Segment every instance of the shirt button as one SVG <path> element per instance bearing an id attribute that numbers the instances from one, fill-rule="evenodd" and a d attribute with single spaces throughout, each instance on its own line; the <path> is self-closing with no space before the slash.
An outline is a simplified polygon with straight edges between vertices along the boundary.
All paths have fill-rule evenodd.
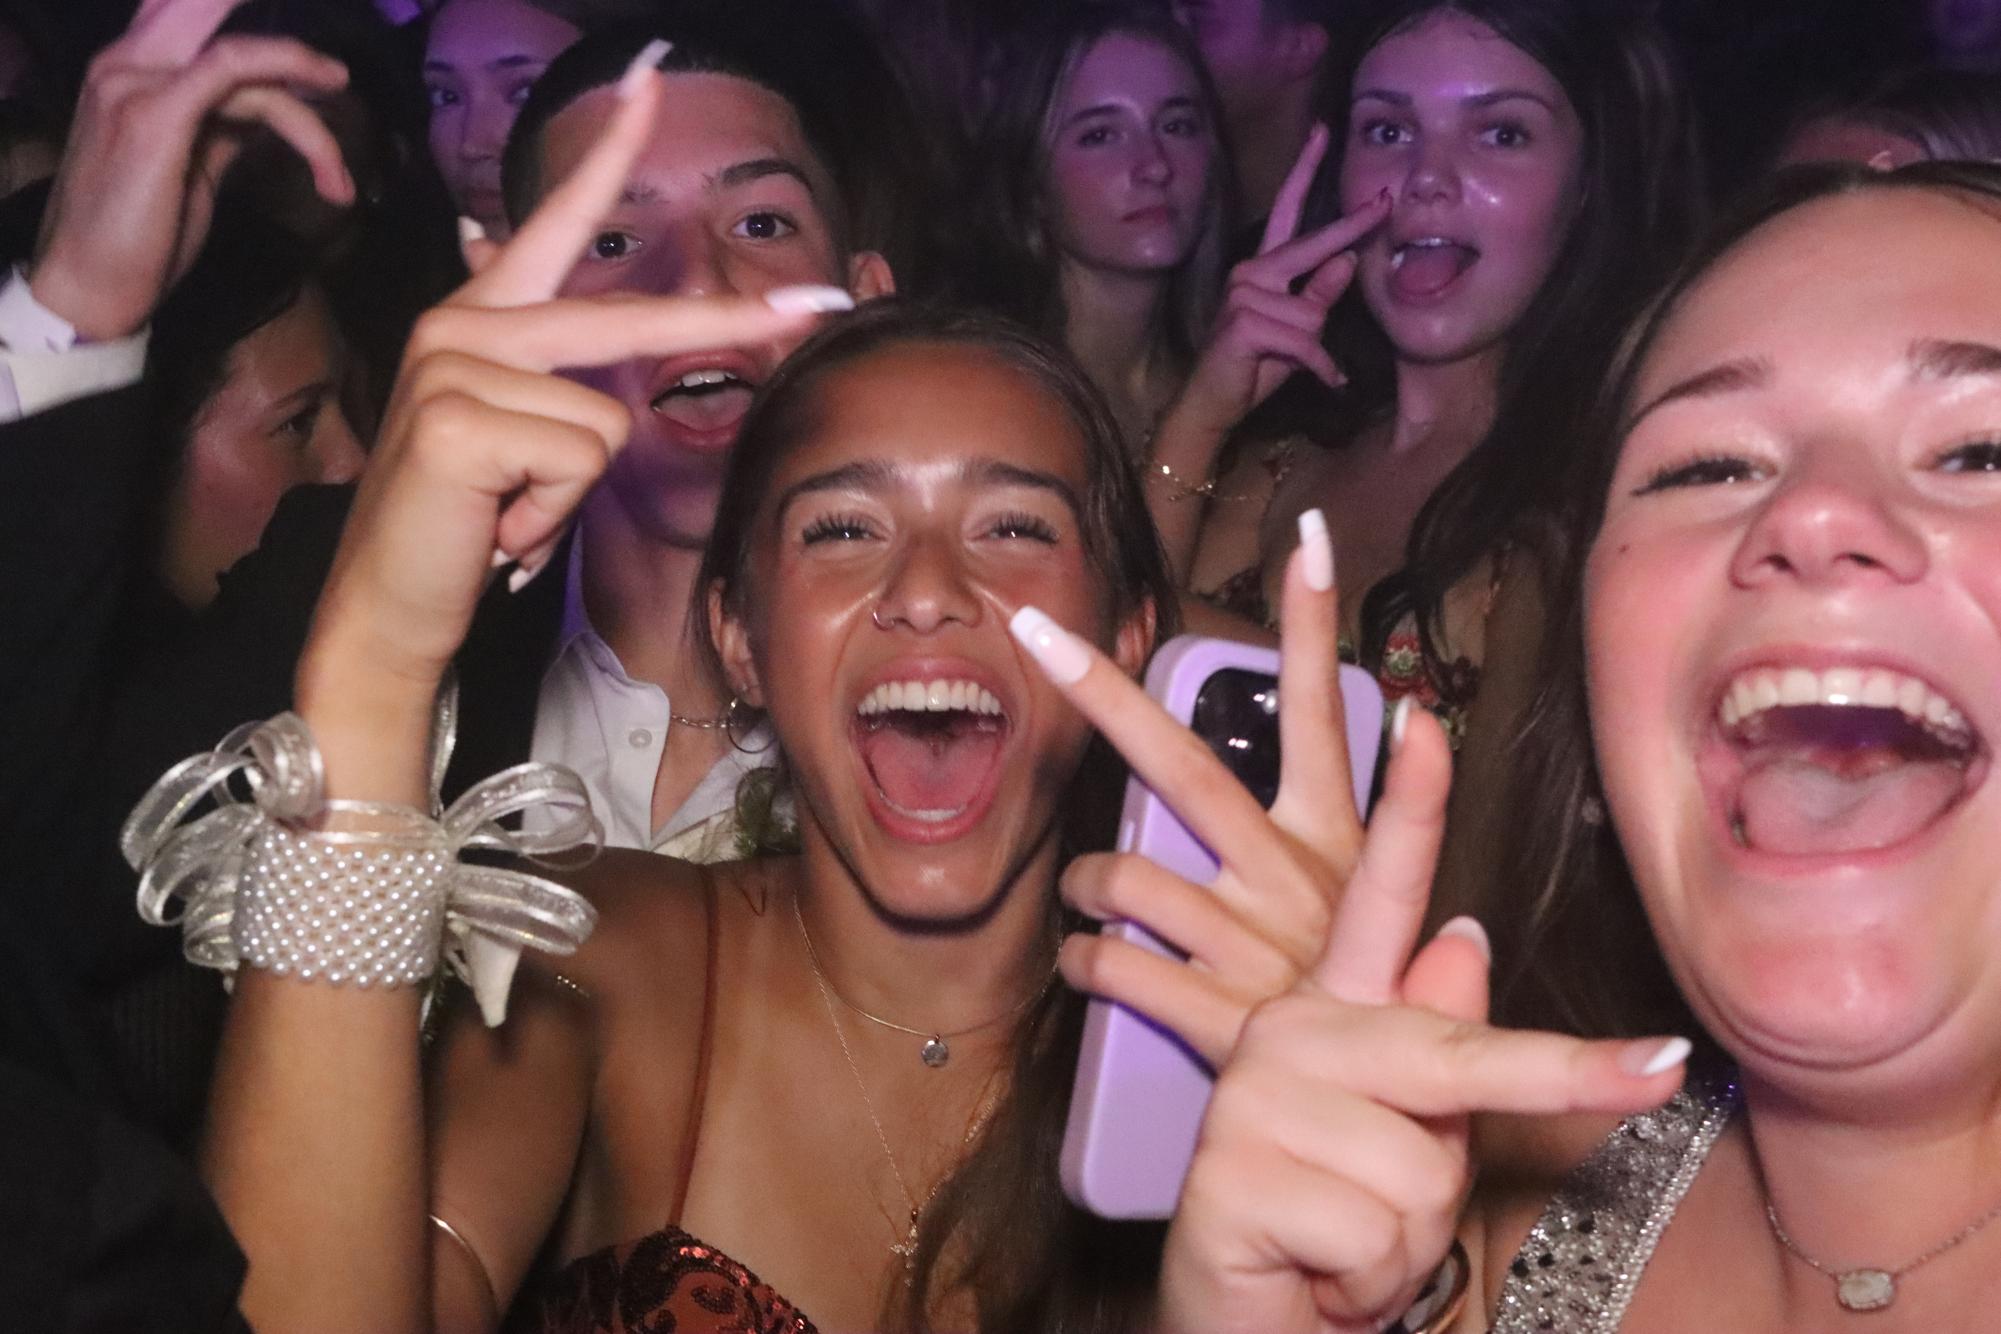
<path id="1" fill-rule="evenodd" d="M 632 730 L 627 738 L 631 746 L 635 748 L 645 748 L 651 744 L 653 737 L 651 731 L 641 728 Z"/>

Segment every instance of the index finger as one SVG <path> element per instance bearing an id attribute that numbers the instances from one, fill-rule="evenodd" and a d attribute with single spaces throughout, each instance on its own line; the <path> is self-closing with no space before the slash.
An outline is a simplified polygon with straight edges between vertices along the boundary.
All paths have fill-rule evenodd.
<path id="1" fill-rule="evenodd" d="M 1292 239 L 1298 231 L 1306 199 L 1328 147 L 1330 132 L 1323 122 L 1315 122 L 1299 156 L 1286 176 L 1275 199 L 1259 247 L 1259 254 L 1266 253 Z"/>
<path id="2" fill-rule="evenodd" d="M 1356 802 L 1339 668 L 1337 595 L 1331 538 L 1322 511 L 1316 508 L 1299 515 L 1300 544 L 1287 564 L 1282 601 L 1282 641 L 1279 680 L 1280 786 L 1271 810 L 1272 818 L 1317 851 L 1344 874 L 1355 860 L 1360 841 L 1360 814 Z"/>
<path id="3" fill-rule="evenodd" d="M 126 54 L 147 63 L 185 65 L 198 55 L 232 12 L 243 5 L 247 0 L 144 0 L 119 42 Z"/>
<path id="4" fill-rule="evenodd" d="M 617 108 L 608 124 L 580 163 L 544 198 L 517 232 L 493 257 L 491 263 L 460 291 L 469 303 L 487 306 L 523 305 L 552 299 L 625 187 L 633 165 L 650 137 L 664 88 L 655 68 L 671 49 L 671 44 L 657 38 L 640 51 L 616 86 Z"/>

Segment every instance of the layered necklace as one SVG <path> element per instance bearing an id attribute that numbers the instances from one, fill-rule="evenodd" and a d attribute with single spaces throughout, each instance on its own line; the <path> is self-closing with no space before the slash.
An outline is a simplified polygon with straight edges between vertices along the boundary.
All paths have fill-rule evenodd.
<path id="1" fill-rule="evenodd" d="M 887 1134 L 841 1024 L 835 1004 L 836 995 L 819 965 L 796 896 L 793 908 L 817 986 L 842 1053 L 852 1075 L 889 1170 L 908 1209 L 907 1229 L 892 1224 L 894 1239 L 887 1248 L 902 1260 L 906 1285 L 913 1283 L 922 1218 L 950 1174 L 949 1170 L 934 1182 L 921 1200 L 912 1192 L 891 1148 Z M 988 1085 L 974 1112 L 961 1143 L 961 1153 L 975 1141 L 991 1117 L 997 1098 L 989 1075 Z M 999 1021 L 1005 1015 L 947 1036 L 959 1036 Z M 876 1018 L 876 1023 L 908 1033 L 923 1034 Z M 935 1068 L 945 1062 L 925 1057 L 925 1065 Z M 942 1037 L 934 1035 L 932 1040 L 942 1042 Z M 875 1018 L 857 1009 L 864 1017 Z"/>
<path id="2" fill-rule="evenodd" d="M 886 1029 L 922 1039 L 917 1055 L 926 1068 L 941 1069 L 951 1060 L 950 1041 L 982 1031 L 1019 1015 L 1046 993 L 1055 976 L 1054 963 L 1041 987 L 1007 1010 L 974 1024 L 950 1031 L 943 1031 L 914 1028 L 886 1019 L 860 1007 L 835 991 L 824 974 L 796 896 L 793 900 L 794 913 L 815 979 L 830 1007 L 835 1000 L 862 1019 Z"/>

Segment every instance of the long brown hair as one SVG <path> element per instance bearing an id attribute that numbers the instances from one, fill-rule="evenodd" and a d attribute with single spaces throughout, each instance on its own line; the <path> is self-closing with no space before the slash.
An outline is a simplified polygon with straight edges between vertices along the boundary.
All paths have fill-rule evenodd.
<path id="1" fill-rule="evenodd" d="M 1472 910 L 1491 931 L 1495 948 L 1495 1019 L 1503 1024 L 1554 1028 L 1590 1036 L 1634 1036 L 1662 1032 L 1700 1033 L 1656 945 L 1600 792 L 1585 686 L 1584 566 L 1600 528 L 1638 377 L 1662 330 L 1697 283 L 1749 236 L 1783 213 L 1828 197 L 1874 190 L 1917 190 L 1972 197 L 2001 207 L 2001 164 L 1922 162 L 1888 173 L 1847 165 L 1810 167 L 1783 174 L 1717 232 L 1645 308 L 1619 344 L 1566 487 L 1570 506 L 1555 530 L 1562 535 L 1558 595 L 1544 648 L 1543 680 L 1514 753 L 1515 781 L 1503 798 L 1518 808 L 1501 826 L 1513 831 L 1486 886 L 1487 902 L 1435 906 L 1434 911 Z"/>
<path id="2" fill-rule="evenodd" d="M 1106 1223 L 1074 1207 L 1061 1194 L 1058 1163 L 1086 1001 L 1058 984 L 1029 1009 L 1016 1030 L 1008 1088 L 965 1160 L 924 1210 L 912 1284 L 888 1295 L 885 1325 L 918 1331 L 940 1310 L 970 1303 L 982 1334 L 1139 1334 L 1150 1305 L 1162 1231 L 1159 1226 Z M 738 436 L 696 587 L 719 592 L 725 607 L 738 610 L 758 595 L 749 577 L 756 518 L 781 458 L 816 428 L 824 380 L 875 351 L 899 343 L 939 343 L 983 349 L 1019 371 L 1063 408 L 1083 440 L 1089 484 L 1081 505 L 1082 542 L 1114 620 L 1153 607 L 1157 639 L 1175 632 L 1174 591 L 1144 500 L 1143 485 L 1111 412 L 1086 375 L 1061 348 L 999 319 L 884 299 L 832 324 L 790 356 L 761 391 Z M 1107 847 L 1124 774 L 1116 755 L 1097 740 L 1074 777 L 1063 830 L 1066 852 Z M 704 599 L 697 599 L 691 631 L 719 676 L 722 664 L 709 631 Z M 1085 928 L 1051 896 L 1051 932 Z"/>

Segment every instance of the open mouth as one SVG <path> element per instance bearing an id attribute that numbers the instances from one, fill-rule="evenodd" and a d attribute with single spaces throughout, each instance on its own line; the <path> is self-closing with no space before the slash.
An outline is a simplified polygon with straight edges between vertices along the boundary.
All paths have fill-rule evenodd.
<path id="1" fill-rule="evenodd" d="M 748 410 L 755 386 L 737 371 L 726 367 L 712 365 L 689 369 L 671 379 L 651 398 L 649 406 L 653 413 L 689 431 L 704 434 L 734 430 Z"/>
<path id="2" fill-rule="evenodd" d="M 1730 679 L 1716 707 L 1716 720 L 1734 765 L 1721 792 L 1733 839 L 1743 848 L 1781 856 L 1822 857 L 1884 850 L 1903 844 L 1934 826 L 1975 788 L 1985 768 L 1983 741 L 1960 708 L 1927 681 L 1888 669 L 1838 668 L 1822 671 L 1793 667 L 1752 669 Z"/>
<path id="3" fill-rule="evenodd" d="M 1480 252 L 1476 247 L 1445 237 L 1425 236 L 1394 244 L 1390 254 L 1390 285 L 1397 298 L 1408 301 L 1430 300 L 1442 295 L 1479 261 Z"/>
<path id="4" fill-rule="evenodd" d="M 858 751 L 880 804 L 896 831 L 921 840 L 951 838 L 977 820 L 992 800 L 1011 723 L 1006 709 L 995 693 L 976 681 L 958 678 L 886 681 L 867 691 L 856 707 L 853 729 Z"/>

